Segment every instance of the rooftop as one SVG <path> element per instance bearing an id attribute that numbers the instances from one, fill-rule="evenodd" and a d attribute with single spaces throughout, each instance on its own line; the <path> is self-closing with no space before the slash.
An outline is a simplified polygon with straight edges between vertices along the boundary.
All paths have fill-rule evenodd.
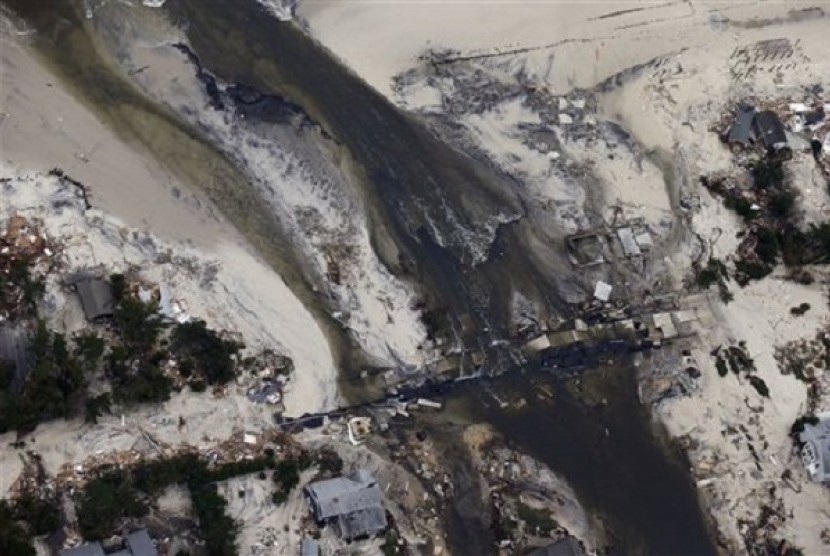
<path id="1" fill-rule="evenodd" d="M 78 295 L 87 320 L 94 321 L 109 317 L 113 315 L 115 303 L 109 282 L 102 279 L 87 275 L 80 275 L 72 280 Z"/>
<path id="2" fill-rule="evenodd" d="M 535 550 L 528 554 L 528 556 L 584 556 L 584 552 L 579 543 L 575 538 L 569 536 L 544 547 Z"/>
<path id="3" fill-rule="evenodd" d="M 317 521 L 334 521 L 341 536 L 348 539 L 363 535 L 375 533 L 385 529 L 387 523 L 383 507 L 381 492 L 374 478 L 368 471 L 359 470 L 349 475 L 313 483 L 305 488 Z"/>
<path id="4" fill-rule="evenodd" d="M 822 482 L 830 480 L 830 413 L 826 413 L 819 416 L 819 421 L 815 424 L 804 424 L 804 431 L 799 434 L 799 438 L 804 445 L 801 452 L 802 459 L 812 480 L 816 482 Z"/>

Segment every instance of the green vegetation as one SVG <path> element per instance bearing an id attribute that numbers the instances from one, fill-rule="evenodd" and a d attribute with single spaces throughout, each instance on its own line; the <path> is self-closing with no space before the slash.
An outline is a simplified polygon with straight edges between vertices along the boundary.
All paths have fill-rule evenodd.
<path id="1" fill-rule="evenodd" d="M 227 502 L 217 491 L 215 485 L 211 484 L 192 486 L 190 490 L 193 508 L 198 518 L 201 533 L 210 556 L 236 556 L 238 552 L 235 542 L 239 531 L 239 524 L 225 513 Z"/>
<path id="2" fill-rule="evenodd" d="M 773 271 L 774 267 L 766 264 L 740 259 L 735 262 L 736 273 L 735 278 L 739 285 L 746 286 L 751 280 L 759 280 L 767 276 Z"/>
<path id="3" fill-rule="evenodd" d="M 787 218 L 791 213 L 795 203 L 795 195 L 792 191 L 777 191 L 771 195 L 768 202 L 769 213 L 776 218 Z"/>
<path id="4" fill-rule="evenodd" d="M 342 460 L 337 453 L 329 448 L 323 448 L 318 454 L 317 463 L 321 472 L 329 474 L 333 476 L 339 475 L 342 472 L 344 464 Z"/>
<path id="5" fill-rule="evenodd" d="M 27 432 L 33 430 L 40 422 L 69 416 L 80 401 L 84 393 L 84 373 L 82 364 L 70 354 L 66 339 L 63 335 L 49 331 L 43 321 L 38 321 L 32 344 L 32 353 L 35 360 L 20 393 L 10 391 L 11 382 L 5 379 L 6 388 L 0 391 L 0 433 L 12 430 Z"/>
<path id="6" fill-rule="evenodd" d="M 223 339 L 215 331 L 208 329 L 205 322 L 200 320 L 195 320 L 175 326 L 171 336 L 171 352 L 181 360 L 186 369 L 190 369 L 201 374 L 208 384 L 223 384 L 233 379 L 235 375 L 234 357 L 243 346 L 235 342 Z"/>
<path id="7" fill-rule="evenodd" d="M 111 409 L 112 397 L 109 393 L 105 393 L 89 398 L 85 402 L 85 409 L 84 418 L 86 423 L 97 423 L 97 419 L 105 413 L 109 413 Z"/>
<path id="8" fill-rule="evenodd" d="M 35 556 L 36 552 L 33 546 L 33 534 L 25 525 L 20 523 L 11 506 L 6 500 L 0 500 L 0 554 L 20 556 Z"/>
<path id="9" fill-rule="evenodd" d="M 761 260 L 768 265 L 775 265 L 780 251 L 780 248 L 777 236 L 774 230 L 762 226 L 755 230 L 756 243 L 755 252 Z"/>
<path id="10" fill-rule="evenodd" d="M 43 277 L 34 275 L 31 271 L 31 261 L 26 258 L 11 258 L 4 256 L 0 261 L 0 303 L 9 311 L 11 318 L 37 317 L 37 304 L 45 291 L 45 282 Z"/>
<path id="11" fill-rule="evenodd" d="M 724 207 L 735 212 L 744 219 L 744 221 L 748 223 L 759 216 L 759 211 L 753 209 L 750 201 L 743 197 L 738 195 L 729 195 L 724 198 Z"/>
<path id="12" fill-rule="evenodd" d="M 811 308 L 810 304 L 805 302 L 798 305 L 798 306 L 790 308 L 790 313 L 794 316 L 803 316 Z"/>
<path id="13" fill-rule="evenodd" d="M 60 525 L 60 514 L 57 501 L 53 501 L 40 499 L 30 494 L 23 494 L 15 500 L 12 509 L 14 519 L 18 521 L 23 521 L 27 523 L 32 533 L 37 536 L 50 534 L 56 530 Z"/>
<path id="14" fill-rule="evenodd" d="M 764 380 L 759 377 L 755 375 L 749 375 L 748 378 L 750 384 L 762 397 L 769 398 L 769 390 Z"/>
<path id="15" fill-rule="evenodd" d="M 803 432 L 806 424 L 815 425 L 819 423 L 819 419 L 814 415 L 806 415 L 798 418 L 796 420 L 791 427 L 790 432 L 790 436 L 794 438 L 799 434 Z"/>
<path id="16" fill-rule="evenodd" d="M 386 532 L 383 545 L 381 547 L 384 556 L 394 556 L 400 553 L 400 549 L 398 545 L 398 534 L 394 529 L 390 528 Z"/>
<path id="17" fill-rule="evenodd" d="M 552 517 L 549 511 L 542 509 L 537 509 L 520 502 L 517 504 L 517 512 L 519 519 L 525 522 L 529 530 L 537 535 L 547 536 L 558 527 L 558 523 Z"/>
<path id="18" fill-rule="evenodd" d="M 90 481 L 86 486 L 77 501 L 78 526 L 85 540 L 100 540 L 110 536 L 121 519 L 129 517 L 139 518 L 145 515 L 148 510 L 148 506 L 135 486 L 130 474 L 121 470 L 112 470 Z"/>
<path id="19" fill-rule="evenodd" d="M 276 467 L 275 476 L 280 478 L 281 491 L 287 493 L 299 483 L 300 461 L 288 460 L 274 462 L 274 453 L 272 449 L 260 457 L 250 460 L 245 459 L 211 467 L 195 453 L 140 463 L 125 471 L 110 471 L 91 481 L 79 499 L 78 510 L 79 525 L 86 539 L 99 539 L 110 535 L 120 519 L 128 516 L 139 517 L 146 512 L 146 499 L 158 495 L 170 485 L 180 484 L 188 487 L 208 554 L 212 556 L 236 556 L 235 540 L 239 530 L 238 524 L 226 514 L 227 501 L 216 491 L 215 483 L 227 480 L 234 477 L 264 471 L 270 465 Z"/>
<path id="20" fill-rule="evenodd" d="M 751 175 L 753 179 L 753 183 L 756 188 L 763 189 L 779 188 L 783 185 L 784 177 L 784 169 L 781 161 L 764 158 L 755 163 L 750 170 Z"/>
<path id="21" fill-rule="evenodd" d="M 733 297 L 727 286 L 728 272 L 724 263 L 715 257 L 710 257 L 705 267 L 697 272 L 696 279 L 697 282 L 702 288 L 707 289 L 713 284 L 717 284 L 721 300 L 725 303 L 731 301 Z"/>

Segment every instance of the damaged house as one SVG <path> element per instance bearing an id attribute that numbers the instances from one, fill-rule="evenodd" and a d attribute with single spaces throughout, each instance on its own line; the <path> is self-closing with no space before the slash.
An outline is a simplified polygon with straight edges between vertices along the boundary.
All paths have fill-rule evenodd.
<path id="1" fill-rule="evenodd" d="M 105 552 L 101 543 L 97 542 L 85 544 L 81 546 L 61 550 L 58 556 L 158 556 L 158 552 L 151 538 L 146 530 L 141 530 L 128 534 L 125 540 L 124 548 L 115 552 L 107 553 Z"/>
<path id="2" fill-rule="evenodd" d="M 801 453 L 802 460 L 813 482 L 823 482 L 830 481 L 830 414 L 823 414 L 818 416 L 818 420 L 815 424 L 805 423 L 803 431 L 799 433 L 799 439 L 802 444 Z"/>
<path id="3" fill-rule="evenodd" d="M 775 112 L 768 110 L 757 112 L 753 106 L 742 103 L 737 106 L 734 119 L 726 135 L 725 140 L 731 148 L 743 148 L 753 144 L 761 146 L 769 157 L 781 160 L 789 160 L 792 156 L 792 149 L 790 145 L 782 122 Z"/>
<path id="4" fill-rule="evenodd" d="M 380 490 L 374 477 L 367 470 L 359 470 L 349 475 L 312 483 L 305 487 L 305 492 L 311 505 L 316 521 L 320 523 L 332 523 L 341 538 L 348 540 L 376 534 L 386 529 L 387 521 Z"/>
<path id="5" fill-rule="evenodd" d="M 757 141 L 763 146 L 769 156 L 781 160 L 786 160 L 792 158 L 792 151 L 788 143 L 783 124 L 777 115 L 771 111 L 763 111 L 756 114 L 753 120 L 753 132 Z"/>
<path id="6" fill-rule="evenodd" d="M 103 319 L 111 317 L 114 312 L 115 302 L 110 283 L 106 280 L 91 275 L 86 273 L 82 273 L 72 277 L 67 280 L 69 284 L 73 285 L 77 293 L 86 318 L 89 322 L 97 322 Z"/>

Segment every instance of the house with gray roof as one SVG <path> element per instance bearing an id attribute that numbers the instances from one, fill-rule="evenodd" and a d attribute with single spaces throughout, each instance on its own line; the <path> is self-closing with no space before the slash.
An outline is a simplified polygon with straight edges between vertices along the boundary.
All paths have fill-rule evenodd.
<path id="1" fill-rule="evenodd" d="M 576 538 L 569 536 L 561 539 L 549 545 L 537 549 L 529 553 L 527 556 L 584 556 L 585 553 Z"/>
<path id="2" fill-rule="evenodd" d="M 99 321 L 112 316 L 114 312 L 115 302 L 110 283 L 106 280 L 97 277 L 87 272 L 82 272 L 70 277 L 67 282 L 74 287 L 78 296 L 85 315 L 86 319 L 91 322 Z"/>
<path id="3" fill-rule="evenodd" d="M 106 556 L 103 550 L 102 546 L 99 542 L 95 542 L 82 545 L 74 548 L 64 549 L 59 552 L 59 556 Z"/>
<path id="4" fill-rule="evenodd" d="M 758 112 L 753 119 L 753 132 L 757 141 L 759 141 L 766 150 L 768 155 L 780 159 L 788 159 L 792 157 L 792 153 L 791 148 L 788 143 L 784 127 L 777 114 L 768 110 L 766 111 Z"/>
<path id="5" fill-rule="evenodd" d="M 29 370 L 34 361 L 31 347 L 31 339 L 26 329 L 21 323 L 0 323 L 0 361 L 9 365 L 15 371 L 11 383 L 12 391 L 19 392 L 22 388 Z"/>
<path id="6" fill-rule="evenodd" d="M 100 542 L 88 543 L 84 545 L 68 549 L 64 549 L 59 552 L 59 556 L 158 556 L 158 552 L 153 543 L 151 538 L 146 530 L 141 530 L 128 534 L 125 541 L 125 548 L 116 552 L 109 553 L 105 553 Z"/>
<path id="7" fill-rule="evenodd" d="M 374 477 L 367 470 L 359 470 L 349 475 L 312 483 L 305 487 L 305 492 L 311 505 L 316 520 L 321 523 L 332 523 L 341 537 L 348 540 L 378 533 L 386 529 L 387 523 L 381 492 Z"/>
<path id="8" fill-rule="evenodd" d="M 739 145 L 746 146 L 750 144 L 754 137 L 752 126 L 755 116 L 755 107 L 744 103 L 738 105 L 733 123 L 729 130 L 727 137 L 727 143 L 731 146 Z"/>
<path id="9" fill-rule="evenodd" d="M 813 482 L 824 482 L 830 480 L 830 413 L 825 413 L 818 416 L 818 422 L 814 424 L 804 423 L 804 429 L 798 436 L 802 444 L 801 453 L 802 460 Z"/>

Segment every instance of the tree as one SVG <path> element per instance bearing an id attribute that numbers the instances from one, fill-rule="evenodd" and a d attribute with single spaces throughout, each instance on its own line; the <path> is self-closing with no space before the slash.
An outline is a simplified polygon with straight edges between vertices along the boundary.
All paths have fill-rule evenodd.
<path id="1" fill-rule="evenodd" d="M 78 525 L 85 540 L 100 540 L 112 535 L 116 526 L 121 519 L 128 517 L 141 517 L 147 513 L 148 507 L 141 499 L 128 474 L 121 470 L 112 470 L 94 479 L 87 484 L 79 498 L 77 505 Z"/>

